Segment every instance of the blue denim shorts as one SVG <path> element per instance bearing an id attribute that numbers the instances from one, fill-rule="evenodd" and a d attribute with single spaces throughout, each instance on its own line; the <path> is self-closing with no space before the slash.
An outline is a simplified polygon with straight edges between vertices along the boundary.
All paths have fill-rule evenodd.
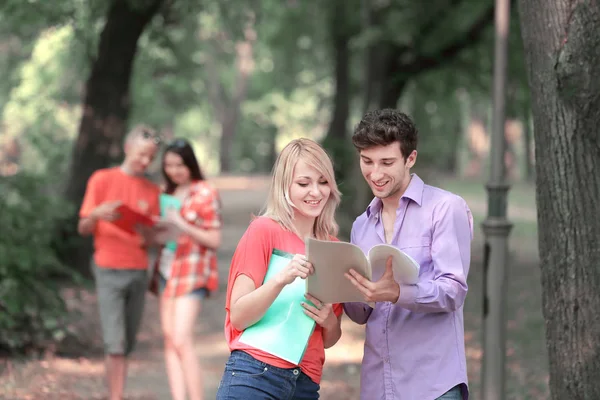
<path id="1" fill-rule="evenodd" d="M 186 296 L 190 296 L 195 297 L 199 299 L 203 299 L 207 297 L 209 293 L 208 289 L 204 288 L 198 288 L 186 294 Z M 159 294 L 162 294 L 166 286 L 166 280 L 163 276 L 159 274 Z"/>
<path id="2" fill-rule="evenodd" d="M 286 369 L 275 367 L 257 360 L 243 351 L 234 350 L 231 354 L 226 364 L 225 369 L 217 394 L 216 400 L 246 400 L 250 399 L 273 400 L 319 400 L 319 384 L 315 383 L 298 368 Z"/>

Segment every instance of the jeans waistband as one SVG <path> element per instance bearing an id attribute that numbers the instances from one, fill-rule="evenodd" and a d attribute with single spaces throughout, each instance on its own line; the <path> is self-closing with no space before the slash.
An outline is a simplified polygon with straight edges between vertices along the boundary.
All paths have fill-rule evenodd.
<path id="1" fill-rule="evenodd" d="M 298 366 L 294 368 L 282 368 L 271 365 L 262 361 L 258 360 L 249 354 L 241 350 L 234 350 L 231 354 L 231 358 L 235 360 L 244 360 L 261 366 L 262 367 L 266 367 L 272 372 L 283 377 L 288 378 L 297 379 L 301 375 L 306 375 L 300 370 L 302 369 Z"/>

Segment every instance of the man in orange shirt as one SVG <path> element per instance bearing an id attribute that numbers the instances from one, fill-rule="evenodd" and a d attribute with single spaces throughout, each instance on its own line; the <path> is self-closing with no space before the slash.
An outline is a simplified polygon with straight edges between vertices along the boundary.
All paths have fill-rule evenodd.
<path id="1" fill-rule="evenodd" d="M 145 241 L 141 235 L 128 232 L 112 223 L 119 218 L 117 209 L 122 204 L 150 217 L 159 215 L 159 188 L 143 176 L 157 152 L 160 139 L 151 129 L 143 126 L 137 126 L 127 135 L 124 147 L 125 157 L 123 163 L 118 167 L 97 170 L 89 179 L 80 212 L 78 230 L 81 235 L 94 235 L 94 271 L 106 358 L 106 370 L 111 400 L 122 400 L 127 369 L 126 358 L 133 349 L 143 312 L 147 282 L 148 255 Z"/>

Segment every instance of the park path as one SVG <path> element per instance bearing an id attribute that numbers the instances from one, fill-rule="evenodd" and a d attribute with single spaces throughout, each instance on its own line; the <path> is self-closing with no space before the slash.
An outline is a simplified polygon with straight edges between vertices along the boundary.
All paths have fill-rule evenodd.
<path id="1" fill-rule="evenodd" d="M 0 399 L 86 399 L 103 399 L 103 370 L 99 323 L 94 292 L 67 290 L 65 294 L 73 312 L 81 313 L 79 320 L 74 326 L 82 338 L 84 349 L 72 354 L 59 355 L 50 354 L 42 360 L 23 362 L 9 362 L 0 378 Z M 206 301 L 196 326 L 197 340 L 196 351 L 203 367 L 206 399 L 214 399 L 224 366 L 229 353 L 223 333 L 225 291 L 230 259 L 237 243 L 247 227 L 253 213 L 258 213 L 266 197 L 267 183 L 264 178 L 232 178 L 220 178 L 214 181 L 221 193 L 224 216 L 223 245 L 219 253 L 220 290 L 217 295 Z M 137 348 L 130 362 L 126 393 L 129 400 L 169 400 L 170 396 L 162 352 L 163 348 L 159 324 L 158 300 L 149 293 Z M 344 336 L 335 347 L 327 351 L 328 358 L 322 384 L 322 399 L 358 399 L 358 365 L 362 356 L 363 329 L 346 320 Z"/>

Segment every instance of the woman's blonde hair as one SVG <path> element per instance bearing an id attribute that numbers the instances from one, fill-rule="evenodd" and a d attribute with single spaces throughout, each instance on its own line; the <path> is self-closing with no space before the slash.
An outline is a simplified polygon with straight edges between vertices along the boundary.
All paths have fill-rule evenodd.
<path id="1" fill-rule="evenodd" d="M 338 232 L 338 226 L 335 220 L 335 212 L 340 202 L 341 194 L 336 184 L 332 162 L 325 150 L 315 141 L 303 138 L 293 140 L 285 146 L 278 156 L 273 168 L 271 182 L 267 201 L 262 215 L 271 218 L 279 223 L 286 229 L 295 233 L 299 234 L 294 224 L 294 207 L 290 198 L 290 188 L 293 182 L 294 169 L 298 161 L 302 160 L 315 169 L 326 179 L 331 189 L 330 195 L 321 213 L 317 218 L 313 229 L 315 237 L 322 240 L 329 240 L 331 236 L 336 236 Z"/>

